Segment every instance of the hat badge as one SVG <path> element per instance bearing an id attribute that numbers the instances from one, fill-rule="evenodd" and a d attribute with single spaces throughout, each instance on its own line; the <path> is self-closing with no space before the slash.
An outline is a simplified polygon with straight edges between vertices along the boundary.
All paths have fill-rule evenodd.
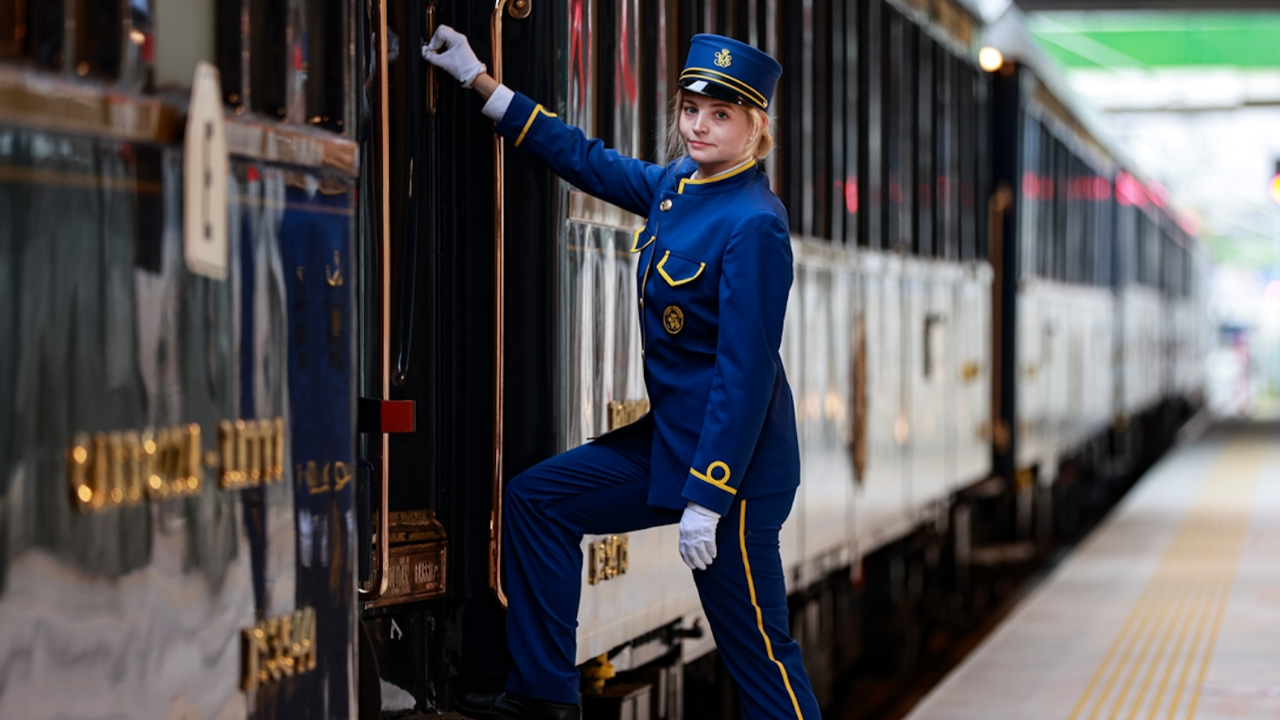
<path id="1" fill-rule="evenodd" d="M 718 67 L 727 68 L 731 65 L 732 60 L 730 52 L 726 47 L 719 52 L 716 53 L 714 62 Z"/>

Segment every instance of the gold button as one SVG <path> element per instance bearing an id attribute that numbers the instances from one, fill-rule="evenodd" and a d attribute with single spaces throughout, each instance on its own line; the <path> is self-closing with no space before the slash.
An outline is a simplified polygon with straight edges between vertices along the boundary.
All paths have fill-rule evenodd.
<path id="1" fill-rule="evenodd" d="M 660 205 L 660 210 L 665 212 L 670 210 L 672 206 L 672 201 L 669 199 L 665 199 Z"/>

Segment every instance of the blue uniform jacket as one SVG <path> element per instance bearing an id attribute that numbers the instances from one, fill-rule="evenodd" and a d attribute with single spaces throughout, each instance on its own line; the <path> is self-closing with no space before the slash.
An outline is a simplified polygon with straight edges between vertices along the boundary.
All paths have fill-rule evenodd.
<path id="1" fill-rule="evenodd" d="M 786 211 L 769 187 L 768 178 L 751 165 L 710 178 L 689 179 L 697 166 L 688 158 L 662 166 L 623 156 L 563 122 L 522 94 L 516 93 L 496 131 L 531 153 L 576 187 L 648 220 L 634 235 L 632 252 L 641 253 L 637 276 L 645 377 L 654 429 L 648 504 L 680 510 L 690 500 L 725 516 L 735 497 L 748 499 L 792 490 L 799 485 L 799 455 L 793 399 L 779 355 L 785 311 L 794 272 Z"/>

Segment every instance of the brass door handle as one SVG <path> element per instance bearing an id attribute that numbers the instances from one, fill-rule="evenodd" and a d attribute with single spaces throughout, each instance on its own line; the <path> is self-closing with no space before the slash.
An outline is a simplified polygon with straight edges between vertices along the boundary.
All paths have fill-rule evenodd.
<path id="1" fill-rule="evenodd" d="M 379 140 L 381 159 L 381 186 L 378 193 L 382 220 L 380 229 L 381 251 L 378 274 L 381 294 L 380 342 L 381 395 L 383 400 L 390 400 L 391 356 L 391 281 L 391 220 L 389 191 L 390 153 L 387 43 L 388 31 L 387 18 L 388 0 L 378 0 L 379 7 L 377 58 L 379 101 Z M 389 436 L 383 432 L 381 436 L 381 450 L 379 480 L 379 509 L 375 542 L 376 556 L 371 568 L 370 588 L 358 587 L 359 598 L 365 602 L 376 600 L 386 592 L 389 584 L 389 519 L 388 505 L 389 483 Z"/>
<path id="2" fill-rule="evenodd" d="M 439 95 L 439 86 L 436 66 L 428 62 L 427 75 L 426 104 L 428 112 L 431 117 L 436 117 Z M 436 5 L 432 4 L 426 8 L 426 37 L 429 42 L 434 36 L 438 26 Z"/>

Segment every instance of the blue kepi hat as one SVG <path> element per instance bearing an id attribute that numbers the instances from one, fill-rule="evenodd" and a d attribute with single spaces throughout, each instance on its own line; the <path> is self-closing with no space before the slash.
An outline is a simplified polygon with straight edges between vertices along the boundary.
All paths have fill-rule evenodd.
<path id="1" fill-rule="evenodd" d="M 749 45 L 723 36 L 711 34 L 697 34 L 692 38 L 686 63 L 679 80 L 680 86 L 687 90 L 767 111 L 782 70 L 781 65 L 769 55 Z"/>

